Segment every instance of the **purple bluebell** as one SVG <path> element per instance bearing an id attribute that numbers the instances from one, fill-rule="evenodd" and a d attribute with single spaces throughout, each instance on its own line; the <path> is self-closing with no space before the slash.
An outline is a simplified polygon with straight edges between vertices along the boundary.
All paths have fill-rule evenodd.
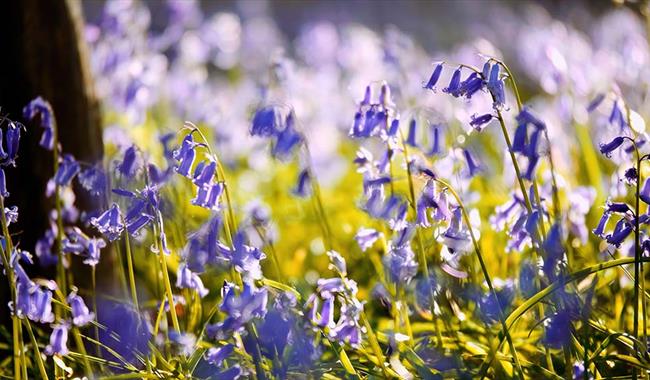
<path id="1" fill-rule="evenodd" d="M 469 177 L 473 177 L 481 171 L 482 171 L 482 169 L 478 162 L 475 159 L 468 149 L 463 149 L 463 154 L 467 164 L 468 170 L 468 175 Z"/>
<path id="2" fill-rule="evenodd" d="M 466 97 L 467 99 L 471 99 L 472 96 L 477 92 L 483 89 L 485 85 L 485 82 L 479 74 L 473 71 L 464 81 L 462 81 L 457 91 L 457 95 Z"/>
<path id="3" fill-rule="evenodd" d="M 111 242 L 119 238 L 124 229 L 124 225 L 121 219 L 120 207 L 115 203 L 113 203 L 110 208 L 98 217 L 94 218 L 91 218 L 91 224 L 107 238 Z"/>
<path id="4" fill-rule="evenodd" d="M 537 272 L 537 268 L 532 262 L 525 260 L 527 261 L 522 262 L 519 273 L 519 289 L 523 297 L 528 298 L 532 296 L 538 292 L 538 287 L 536 283 Z"/>
<path id="5" fill-rule="evenodd" d="M 523 153 L 526 151 L 527 129 L 527 123 L 520 123 L 515 130 L 515 134 L 513 140 L 512 147 L 512 151 L 515 152 Z"/>
<path id="6" fill-rule="evenodd" d="M 572 336 L 572 319 L 571 314 L 567 311 L 562 310 L 549 317 L 545 324 L 545 334 L 543 340 L 543 342 L 546 346 L 554 348 L 560 348 L 566 345 L 570 340 Z"/>
<path id="7" fill-rule="evenodd" d="M 293 194 L 299 197 L 303 198 L 308 197 L 311 193 L 311 177 L 309 172 L 307 169 L 303 169 L 299 174 L 296 186 L 293 190 Z"/>
<path id="8" fill-rule="evenodd" d="M 507 315 L 508 310 L 512 304 L 514 297 L 514 289 L 512 283 L 508 282 L 500 289 L 495 289 L 494 292 L 490 291 L 485 292 L 477 301 L 477 308 L 480 318 L 486 323 L 494 323 L 498 321 L 503 314 Z"/>
<path id="9" fill-rule="evenodd" d="M 617 224 L 613 232 L 607 236 L 607 242 L 617 247 L 618 248 L 627 237 L 632 233 L 633 229 L 632 224 L 628 222 L 624 219 L 621 219 Z"/>
<path id="10" fill-rule="evenodd" d="M 7 190 L 5 172 L 3 168 L 0 168 L 0 196 L 5 197 L 5 198 L 9 196 L 9 192 Z M 1 135 L 0 138 L 1 140 Z"/>
<path id="11" fill-rule="evenodd" d="M 59 166 L 54 178 L 55 183 L 60 186 L 68 186 L 71 182 L 74 177 L 79 173 L 80 169 L 79 163 L 75 160 L 73 156 L 69 154 L 64 154 L 61 161 L 59 162 Z"/>
<path id="12" fill-rule="evenodd" d="M 35 286 L 30 292 L 30 308 L 27 314 L 28 318 L 33 321 L 43 323 L 50 323 L 54 321 L 54 315 L 52 311 L 52 292 L 49 288 L 45 288 L 40 286 Z"/>
<path id="13" fill-rule="evenodd" d="M 543 121 L 533 114 L 529 107 L 524 107 L 519 113 L 516 117 L 516 121 L 517 121 L 519 125 L 524 124 L 528 124 L 532 125 L 537 129 L 545 129 L 546 125 Z"/>
<path id="14" fill-rule="evenodd" d="M 341 254 L 333 250 L 329 250 L 327 253 L 330 263 L 328 267 L 330 270 L 334 270 L 343 276 L 347 275 L 347 267 L 345 259 L 343 258 Z"/>
<path id="15" fill-rule="evenodd" d="M 211 210 L 219 210 L 219 201 L 222 194 L 225 186 L 222 182 L 218 182 L 204 185 L 197 187 L 197 194 L 195 198 L 191 200 L 191 204 L 198 206 Z"/>
<path id="16" fill-rule="evenodd" d="M 431 142 L 432 146 L 428 153 L 429 156 L 433 156 L 438 155 L 442 153 L 441 139 L 440 132 L 441 127 L 437 124 L 430 126 L 431 132 Z"/>
<path id="17" fill-rule="evenodd" d="M 383 82 L 380 88 L 379 103 L 381 105 L 385 108 L 386 108 L 393 105 L 391 94 L 390 86 L 385 82 Z"/>
<path id="18" fill-rule="evenodd" d="M 23 117 L 29 121 L 33 121 L 38 118 L 39 127 L 43 128 L 43 133 L 40 140 L 39 145 L 44 148 L 51 151 L 54 147 L 54 119 L 52 107 L 46 100 L 39 96 L 28 103 L 23 109 Z"/>
<path id="19" fill-rule="evenodd" d="M 555 276 L 555 272 L 558 262 L 563 259 L 563 256 L 565 251 L 564 247 L 562 229 L 559 223 L 555 223 L 551 227 L 547 234 L 546 238 L 543 244 L 545 255 L 543 266 L 543 271 L 549 278 L 553 279 Z"/>
<path id="20" fill-rule="evenodd" d="M 56 264 L 58 260 L 58 256 L 53 251 L 53 247 L 56 237 L 57 229 L 56 224 L 52 223 L 49 229 L 47 229 L 42 237 L 38 239 L 35 245 L 35 253 L 39 260 L 39 264 L 44 267 L 50 266 Z"/>
<path id="21" fill-rule="evenodd" d="M 69 328 L 67 324 L 58 324 L 53 327 L 52 332 L 50 336 L 50 343 L 45 348 L 44 353 L 50 356 L 54 355 L 58 355 L 63 356 L 69 353 L 67 346 L 68 332 Z"/>
<path id="22" fill-rule="evenodd" d="M 409 124 L 408 135 L 406 140 L 405 143 L 413 147 L 417 147 L 418 145 L 416 140 L 417 130 L 417 124 L 415 119 L 411 119 L 410 123 Z"/>
<path id="23" fill-rule="evenodd" d="M 444 66 L 444 62 L 441 62 L 437 63 L 428 81 L 423 87 L 430 90 L 435 91 L 435 86 L 439 80 Z"/>
<path id="24" fill-rule="evenodd" d="M 359 347 L 362 339 L 362 332 L 359 323 L 360 314 L 363 309 L 363 305 L 357 301 L 342 304 L 339 319 L 334 327 L 330 329 L 329 336 L 341 343 L 347 343 L 354 347 Z"/>
<path id="25" fill-rule="evenodd" d="M 493 115 L 488 113 L 489 114 L 477 115 L 475 114 L 471 116 L 471 119 L 470 124 L 475 130 L 480 132 L 485 126 L 488 123 L 492 120 L 494 116 Z"/>
<path id="26" fill-rule="evenodd" d="M 209 292 L 204 286 L 202 281 L 198 275 L 198 274 L 192 272 L 188 267 L 186 263 L 181 263 L 178 268 L 176 286 L 179 288 L 191 289 L 196 290 L 201 298 L 205 297 Z"/>
<path id="27" fill-rule="evenodd" d="M 217 244 L 218 258 L 219 260 L 226 263 L 234 268 L 238 272 L 243 274 L 244 278 L 254 280 L 262 279 L 262 273 L 260 261 L 266 258 L 265 254 L 257 248 L 247 244 L 247 237 L 243 230 L 235 232 L 231 248 L 222 244 Z"/>
<path id="28" fill-rule="evenodd" d="M 597 226 L 593 231 L 594 234 L 602 238 L 605 238 L 605 229 L 607 225 L 608 221 L 610 217 L 610 213 L 606 211 L 602 213 L 602 215 Z"/>
<path id="29" fill-rule="evenodd" d="M 6 158 L 7 158 L 8 154 L 5 152 L 4 145 L 3 132 L 1 128 L 0 130 L 0 159 L 3 160 Z"/>
<path id="30" fill-rule="evenodd" d="M 494 103 L 493 105 L 495 109 L 499 109 L 504 107 L 505 103 L 505 92 L 503 79 L 500 78 L 499 74 L 500 68 L 500 64 L 496 63 L 491 67 L 489 78 L 487 81 L 487 86 L 494 99 Z"/>
<path id="31" fill-rule="evenodd" d="M 295 117 L 292 111 L 287 117 L 285 123 L 285 127 L 282 131 L 278 132 L 275 144 L 273 147 L 272 154 L 274 157 L 285 158 L 289 157 L 295 147 L 303 141 L 302 135 L 296 131 L 294 126 L 295 122 L 294 119 Z"/>
<path id="32" fill-rule="evenodd" d="M 196 155 L 195 148 L 197 144 L 193 140 L 192 134 L 188 134 L 184 139 L 179 149 L 175 150 L 173 155 L 175 159 L 179 161 L 179 163 L 175 170 L 181 175 L 186 177 L 191 178 L 191 169 Z"/>
<path id="33" fill-rule="evenodd" d="M 627 203 L 621 202 L 611 202 L 609 199 L 606 203 L 606 212 L 626 214 L 626 213 L 631 212 L 631 208 L 630 207 Z"/>
<path id="34" fill-rule="evenodd" d="M 21 130 L 23 126 L 14 122 L 10 122 L 6 134 L 7 156 L 7 163 L 15 167 L 15 161 L 17 157 L 19 148 L 21 134 Z"/>
<path id="35" fill-rule="evenodd" d="M 145 227 L 153 221 L 155 217 L 145 213 L 143 213 L 138 216 L 134 218 L 127 221 L 126 228 L 128 233 L 133 236 L 137 236 L 140 230 Z"/>
<path id="36" fill-rule="evenodd" d="M 135 175 L 137 169 L 137 165 L 136 161 L 137 157 L 137 149 L 135 145 L 133 145 L 125 150 L 122 162 L 118 164 L 117 168 L 118 172 L 122 174 L 125 178 L 132 179 Z"/>
<path id="37" fill-rule="evenodd" d="M 266 137 L 270 137 L 278 134 L 282 125 L 282 117 L 277 107 L 269 106 L 258 109 L 254 114 L 250 131 L 250 134 L 254 136 Z"/>
<path id="38" fill-rule="evenodd" d="M 194 184 L 199 187 L 206 185 L 210 183 L 214 177 L 216 169 L 216 163 L 212 161 L 208 162 L 202 160 L 197 166 L 194 171 L 193 180 Z"/>
<path id="39" fill-rule="evenodd" d="M 471 243 L 469 232 L 466 228 L 463 227 L 462 216 L 462 211 L 460 207 L 456 207 L 453 212 L 448 229 L 442 234 L 443 241 L 447 248 L 453 251 L 463 252 L 467 251 L 469 246 Z"/>
<path id="40" fill-rule="evenodd" d="M 613 125 L 617 123 L 618 123 L 621 131 L 627 126 L 626 118 L 621 110 L 619 106 L 619 101 L 615 100 L 613 104 L 612 110 L 609 117 L 609 123 Z"/>
<path id="41" fill-rule="evenodd" d="M 589 103 L 587 107 L 587 111 L 591 113 L 592 112 L 597 108 L 598 108 L 605 98 L 605 94 L 601 93 L 600 93 Z"/>
<path id="42" fill-rule="evenodd" d="M 536 167 L 539 161 L 539 156 L 535 155 L 528 158 L 528 164 L 524 173 L 523 174 L 523 178 L 527 179 L 527 180 L 531 181 L 534 179 Z"/>
<path id="43" fill-rule="evenodd" d="M 456 97 L 458 97 L 457 92 L 460 86 L 461 78 L 461 67 L 458 67 L 454 72 L 450 81 L 449 85 L 445 88 L 444 87 L 443 92 L 448 93 Z"/>
<path id="44" fill-rule="evenodd" d="M 360 101 L 359 105 L 362 106 L 367 106 L 371 104 L 372 92 L 371 86 L 369 85 L 367 85 L 364 92 L 364 96 L 362 100 Z"/>
<path id="45" fill-rule="evenodd" d="M 397 284 L 404 285 L 410 283 L 411 279 L 417 274 L 418 264 L 415 260 L 415 255 L 409 244 L 402 244 L 404 245 L 391 247 L 383 259 L 383 263 L 390 282 Z"/>
<path id="46" fill-rule="evenodd" d="M 640 190 L 639 194 L 639 198 L 645 203 L 650 205 L 650 178 L 646 178 L 642 187 Z"/>
<path id="47" fill-rule="evenodd" d="M 363 185 L 364 193 L 368 193 L 372 189 L 378 188 L 382 188 L 383 185 L 388 184 L 392 182 L 392 178 L 386 174 L 385 176 L 381 176 L 373 178 L 369 176 L 364 176 Z"/>
<path id="48" fill-rule="evenodd" d="M 220 347 L 212 347 L 208 349 L 205 355 L 205 358 L 207 362 L 218 367 L 221 367 L 222 363 L 231 355 L 234 350 L 235 346 L 232 344 L 227 344 Z"/>
<path id="49" fill-rule="evenodd" d="M 625 170 L 624 175 L 624 179 L 627 184 L 634 184 L 638 178 L 638 174 L 636 168 L 632 167 Z"/>
<path id="50" fill-rule="evenodd" d="M 91 194 L 97 196 L 102 195 L 106 191 L 107 181 L 106 175 L 100 167 L 96 166 L 92 166 L 87 169 L 83 170 L 78 174 L 77 179 L 83 188 L 87 190 Z"/>
<path id="51" fill-rule="evenodd" d="M 226 282 L 222 289 L 222 302 L 218 308 L 228 317 L 222 322 L 207 327 L 206 333 L 213 338 L 221 340 L 233 333 L 241 329 L 248 323 L 257 318 L 264 318 L 267 312 L 268 290 L 265 288 L 258 288 L 251 282 L 244 282 L 242 291 L 237 294 L 238 286 Z"/>
<path id="52" fill-rule="evenodd" d="M 72 292 L 67 298 L 69 304 L 71 308 L 72 317 L 72 321 L 75 326 L 83 326 L 94 320 L 95 316 L 88 308 L 81 297 L 76 294 L 76 292 Z"/>
<path id="53" fill-rule="evenodd" d="M 335 313 L 334 303 L 335 297 L 331 295 L 324 298 L 322 307 L 320 310 L 320 317 L 312 321 L 318 326 L 322 328 L 328 327 L 330 328 L 335 325 L 334 320 L 334 311 Z M 312 306 L 317 309 L 318 305 L 317 302 L 318 298 L 316 298 L 316 303 Z"/>
<path id="54" fill-rule="evenodd" d="M 381 236 L 381 233 L 373 229 L 369 228 L 360 228 L 355 236 L 355 240 L 356 240 L 362 252 L 364 252 L 373 245 L 376 240 Z"/>
<path id="55" fill-rule="evenodd" d="M 604 144 L 600 144 L 600 153 L 604 154 L 607 158 L 612 156 L 612 152 L 619 148 L 623 143 L 625 140 L 622 136 L 618 136 L 613 139 L 613 140 L 609 142 Z"/>

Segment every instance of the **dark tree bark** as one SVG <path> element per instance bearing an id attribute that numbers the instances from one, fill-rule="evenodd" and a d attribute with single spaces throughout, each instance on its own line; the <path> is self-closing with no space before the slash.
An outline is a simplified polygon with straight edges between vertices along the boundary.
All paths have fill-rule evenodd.
<path id="1" fill-rule="evenodd" d="M 57 123 L 63 152 L 72 154 L 78 160 L 91 163 L 101 159 L 103 152 L 99 103 L 94 90 L 88 62 L 88 55 L 83 35 L 84 25 L 80 2 L 72 0 L 0 0 L 0 114 L 22 123 L 22 108 L 33 98 L 40 95 L 52 104 Z M 39 127 L 26 123 L 27 130 L 22 139 L 16 168 L 8 168 L 6 174 L 10 196 L 5 203 L 19 206 L 19 222 L 11 228 L 15 241 L 19 242 L 21 248 L 33 252 L 35 242 L 41 237 L 48 226 L 48 214 L 53 206 L 53 200 L 46 198 L 44 193 L 47 180 L 53 176 L 53 154 L 37 145 L 42 131 Z M 82 191 L 77 191 L 77 207 L 82 211 L 96 208 L 92 199 Z M 6 281 L 2 281 L 2 286 L 6 287 Z"/>

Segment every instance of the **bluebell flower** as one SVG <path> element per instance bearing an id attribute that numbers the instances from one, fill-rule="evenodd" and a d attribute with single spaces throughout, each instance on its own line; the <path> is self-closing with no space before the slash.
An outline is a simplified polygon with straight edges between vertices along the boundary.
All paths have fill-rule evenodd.
<path id="1" fill-rule="evenodd" d="M 494 116 L 493 115 L 488 113 L 489 114 L 477 115 L 475 114 L 471 116 L 471 119 L 470 124 L 475 130 L 480 132 L 484 127 L 484 126 L 492 120 Z"/>
<path id="2" fill-rule="evenodd" d="M 417 147 L 418 145 L 416 141 L 417 129 L 417 127 L 416 120 L 412 118 L 409 124 L 408 136 L 405 142 L 407 144 L 413 147 Z"/>
<path id="3" fill-rule="evenodd" d="M 100 167 L 96 166 L 93 166 L 89 168 L 81 171 L 77 176 L 77 178 L 82 187 L 87 190 L 90 194 L 98 196 L 104 194 L 107 184 L 107 180 L 106 175 Z"/>
<path id="4" fill-rule="evenodd" d="M 202 281 L 198 275 L 198 274 L 192 272 L 188 267 L 186 263 L 181 263 L 178 268 L 177 275 L 177 279 L 176 286 L 179 288 L 191 289 L 196 290 L 201 298 L 205 297 L 209 292 L 204 286 Z"/>
<path id="5" fill-rule="evenodd" d="M 190 178 L 191 176 L 191 169 L 196 155 L 195 148 L 197 144 L 193 140 L 192 134 L 188 134 L 184 139 L 179 149 L 175 150 L 173 155 L 175 159 L 179 161 L 179 163 L 175 170 L 181 175 Z"/>
<path id="6" fill-rule="evenodd" d="M 202 186 L 206 185 L 210 183 L 214 177 L 216 169 L 216 163 L 212 161 L 209 162 L 205 161 L 201 161 L 196 167 L 194 171 L 193 179 L 193 183 L 197 186 Z"/>
<path id="7" fill-rule="evenodd" d="M 258 109 L 255 113 L 253 117 L 250 133 L 252 136 L 269 137 L 277 135 L 281 129 L 282 123 L 282 117 L 277 107 L 269 106 Z"/>
<path id="8" fill-rule="evenodd" d="M 445 88 L 444 87 L 443 92 L 448 93 L 456 97 L 459 96 L 455 94 L 457 94 L 457 90 L 458 90 L 460 86 L 461 76 L 461 67 L 458 67 L 454 72 L 450 81 L 449 85 Z"/>
<path id="9" fill-rule="evenodd" d="M 529 107 L 524 107 L 519 113 L 516 117 L 516 121 L 520 124 L 527 124 L 533 125 L 537 129 L 545 129 L 546 125 L 543 121 L 533 114 Z"/>
<path id="10" fill-rule="evenodd" d="M 260 279 L 262 276 L 260 261 L 266 258 L 265 254 L 257 248 L 247 245 L 247 238 L 244 232 L 242 230 L 235 232 L 233 239 L 233 247 L 228 247 L 222 244 L 217 244 L 218 255 L 217 260 L 232 266 L 236 271 L 243 274 L 244 278 L 254 280 Z"/>
<path id="11" fill-rule="evenodd" d="M 285 123 L 286 125 L 284 129 L 277 134 L 277 139 L 272 151 L 273 156 L 276 157 L 285 158 L 289 156 L 295 147 L 303 141 L 302 135 L 296 131 L 294 126 L 295 122 L 294 119 L 295 117 L 292 111 L 287 117 Z"/>
<path id="12" fill-rule="evenodd" d="M 309 171 L 307 169 L 303 169 L 299 174 L 296 186 L 293 191 L 293 194 L 299 197 L 303 198 L 308 197 L 311 193 L 311 179 Z"/>
<path id="13" fill-rule="evenodd" d="M 428 81 L 423 87 L 430 90 L 435 91 L 435 88 L 434 88 L 438 81 L 441 75 L 443 69 L 444 63 L 445 62 L 440 62 L 436 64 L 436 65 Z"/>
<path id="14" fill-rule="evenodd" d="M 44 353 L 50 356 L 54 355 L 58 355 L 63 356 L 69 353 L 67 346 L 68 332 L 69 328 L 67 324 L 58 324 L 53 327 L 53 330 L 50 336 L 50 343 L 45 348 Z"/>
<path id="15" fill-rule="evenodd" d="M 570 312 L 562 310 L 556 313 L 553 316 L 549 317 L 545 323 L 545 334 L 542 342 L 549 347 L 556 348 L 560 348 L 569 343 L 572 336 L 572 318 Z"/>
<path id="16" fill-rule="evenodd" d="M 600 145 L 600 152 L 606 156 L 607 157 L 611 157 L 612 152 L 617 149 L 622 145 L 624 141 L 624 137 L 620 136 L 618 136 L 608 143 L 603 144 L 602 142 Z"/>
<path id="17" fill-rule="evenodd" d="M 613 104 L 612 110 L 609 117 L 609 123 L 613 125 L 617 123 L 618 123 L 621 130 L 623 130 L 627 124 L 625 115 L 624 115 L 619 106 L 619 101 L 615 100 Z"/>
<path id="18" fill-rule="evenodd" d="M 98 305 L 97 322 L 105 328 L 99 329 L 99 340 L 103 347 L 101 357 L 109 360 L 124 361 L 134 364 L 139 362 L 139 357 L 148 355 L 149 351 L 148 345 L 151 340 L 151 325 L 143 315 L 137 312 L 133 306 L 125 303 L 106 300 L 102 300 Z M 118 359 L 115 354 L 120 355 Z"/>
<path id="19" fill-rule="evenodd" d="M 355 236 L 355 240 L 356 240 L 362 252 L 364 252 L 373 245 L 376 240 L 381 236 L 381 233 L 373 229 L 369 228 L 360 228 Z"/>
<path id="20" fill-rule="evenodd" d="M 532 181 L 535 175 L 535 170 L 537 165 L 539 161 L 539 156 L 535 155 L 530 157 L 529 156 L 528 164 L 525 171 L 523 175 L 523 178 L 528 179 L 526 180 Z"/>
<path id="21" fill-rule="evenodd" d="M 67 300 L 71 308 L 72 319 L 74 326 L 83 326 L 94 320 L 95 314 L 89 310 L 81 297 L 76 294 L 76 292 L 73 292 L 68 295 Z"/>
<path id="22" fill-rule="evenodd" d="M 43 133 L 40 140 L 39 145 L 44 148 L 51 151 L 54 147 L 54 131 L 53 133 L 54 125 L 54 120 L 53 111 L 50 103 L 39 96 L 28 103 L 23 109 L 23 117 L 29 121 L 33 121 L 38 117 L 38 123 L 41 128 L 43 128 Z"/>
<path id="23" fill-rule="evenodd" d="M 587 107 L 587 111 L 591 113 L 592 112 L 597 108 L 598 108 L 605 98 L 605 94 L 601 93 L 600 93 L 589 103 Z"/>
<path id="24" fill-rule="evenodd" d="M 220 198 L 223 193 L 225 186 L 223 182 L 219 182 L 200 186 L 197 189 L 197 194 L 195 198 L 190 202 L 194 205 L 202 207 L 211 210 L 219 210 L 219 202 Z"/>
<path id="25" fill-rule="evenodd" d="M 333 250 L 328 250 L 327 255 L 330 261 L 330 265 L 327 267 L 331 270 L 336 270 L 339 274 L 343 276 L 347 275 L 347 268 L 345 259 L 343 258 L 341 254 Z"/>
<path id="26" fill-rule="evenodd" d="M 329 336 L 342 344 L 347 342 L 351 347 L 357 347 L 361 344 L 362 334 L 361 327 L 359 323 L 360 314 L 363 309 L 363 304 L 353 299 L 353 302 L 345 303 L 341 305 L 340 315 L 339 319 L 334 327 L 330 329 Z"/>
<path id="27" fill-rule="evenodd" d="M 432 146 L 428 153 L 429 157 L 430 156 L 438 155 L 442 153 L 441 139 L 440 132 L 440 126 L 436 124 L 437 125 L 434 125 L 430 126 L 431 130 L 431 142 Z"/>
<path id="28" fill-rule="evenodd" d="M 4 146 L 3 132 L 1 128 L 0 131 L 0 159 L 2 160 L 6 159 L 8 155 L 5 151 Z"/>
<path id="29" fill-rule="evenodd" d="M 610 217 L 610 213 L 606 211 L 602 213 L 602 215 L 597 226 L 592 232 L 597 236 L 602 237 L 600 238 L 605 238 L 605 229 L 607 225 L 608 221 Z"/>
<path id="30" fill-rule="evenodd" d="M 639 198 L 645 203 L 650 205 L 650 178 L 646 178 L 642 187 L 639 193 Z"/>
<path id="31" fill-rule="evenodd" d="M 132 179 L 135 175 L 137 168 L 136 157 L 137 159 L 137 151 L 135 145 L 131 145 L 124 153 L 123 160 L 117 167 L 118 172 L 122 174 L 125 178 Z"/>
<path id="32" fill-rule="evenodd" d="M 205 358 L 207 362 L 217 367 L 221 367 L 223 362 L 233 353 L 235 346 L 231 344 L 227 344 L 220 347 L 212 347 L 207 350 L 205 354 Z"/>
<path id="33" fill-rule="evenodd" d="M 390 282 L 403 285 L 410 283 L 411 279 L 417 274 L 418 264 L 415 259 L 415 255 L 409 243 L 407 243 L 400 246 L 396 245 L 389 248 L 389 250 L 383 259 L 384 266 Z"/>
<path id="34" fill-rule="evenodd" d="M 492 95 L 494 99 L 494 108 L 497 109 L 502 108 L 505 104 L 505 93 L 504 84 L 503 80 L 499 76 L 500 64 L 496 63 L 491 67 L 489 78 L 487 82 L 487 86 Z"/>
<path id="35" fill-rule="evenodd" d="M 483 89 L 485 85 L 485 82 L 479 74 L 473 71 L 465 80 L 460 83 L 458 90 L 451 95 L 458 96 L 463 96 L 469 99 L 477 92 Z"/>
<path id="36" fill-rule="evenodd" d="M 266 314 L 267 310 L 268 292 L 266 288 L 256 288 L 252 282 L 244 282 L 242 291 L 237 295 L 238 288 L 236 285 L 226 282 L 222 289 L 222 302 L 218 308 L 227 315 L 225 320 L 215 325 L 209 325 L 206 331 L 207 335 L 213 338 L 221 340 L 225 339 L 233 333 L 240 330 L 248 323 L 257 318 L 263 318 Z"/>
<path id="37" fill-rule="evenodd" d="M 608 243 L 613 245 L 618 248 L 625 239 L 632 233 L 633 229 L 632 224 L 628 222 L 624 219 L 621 219 L 617 224 L 612 234 L 608 235 L 606 239 Z"/>
<path id="38" fill-rule="evenodd" d="M 367 85 L 364 92 L 364 96 L 359 105 L 362 106 L 367 106 L 371 104 L 372 92 L 371 86 L 369 85 Z"/>
<path id="39" fill-rule="evenodd" d="M 7 190 L 5 173 L 3 168 L 0 168 L 0 196 L 5 197 L 5 198 L 9 196 L 9 192 Z M 1 135 L 0 138 L 1 140 Z"/>
<path id="40" fill-rule="evenodd" d="M 515 295 L 513 286 L 511 282 L 507 282 L 501 289 L 495 289 L 495 292 L 488 291 L 479 298 L 477 302 L 477 308 L 481 319 L 486 323 L 494 323 L 500 320 L 500 315 L 507 315 L 508 311 L 510 308 Z"/>
<path id="41" fill-rule="evenodd" d="M 538 271 L 536 266 L 531 262 L 526 260 L 522 262 L 519 273 L 519 289 L 523 297 L 528 298 L 532 296 L 537 293 L 538 289 L 536 282 L 537 273 Z"/>
<path id="42" fill-rule="evenodd" d="M 528 134 L 527 133 L 527 123 L 520 123 L 515 130 L 515 134 L 513 140 L 512 147 L 512 151 L 515 152 L 524 153 L 526 149 L 526 142 Z"/>
<path id="43" fill-rule="evenodd" d="M 128 233 L 133 236 L 137 236 L 140 230 L 145 227 L 153 221 L 154 217 L 146 213 L 142 213 L 136 217 L 127 221 L 126 228 Z"/>
<path id="44" fill-rule="evenodd" d="M 453 212 L 448 228 L 445 231 L 442 236 L 444 244 L 451 250 L 457 252 L 466 252 L 468 249 L 471 243 L 469 232 L 463 225 L 461 207 L 456 207 Z"/>
<path id="45" fill-rule="evenodd" d="M 94 218 L 91 218 L 91 224 L 107 238 L 111 242 L 119 238 L 124 229 L 124 225 L 121 219 L 121 215 L 119 207 L 116 203 L 113 203 L 110 208 L 98 217 Z"/>
<path id="46" fill-rule="evenodd" d="M 23 126 L 14 122 L 10 122 L 8 128 L 6 132 L 7 156 L 7 163 L 15 167 L 15 161 L 17 157 L 19 148 L 20 140 L 21 130 Z"/>
<path id="47" fill-rule="evenodd" d="M 632 211 L 630 207 L 627 203 L 621 202 L 612 202 L 608 199 L 606 203 L 606 212 L 613 213 L 618 213 L 625 214 Z"/>
<path id="48" fill-rule="evenodd" d="M 391 96 L 391 91 L 389 85 L 385 82 L 383 82 L 380 88 L 379 103 L 381 105 L 385 108 L 387 108 L 391 106 L 393 106 L 393 104 Z"/>
<path id="49" fill-rule="evenodd" d="M 26 317 L 35 322 L 46 323 L 50 323 L 54 321 L 54 315 L 52 311 L 52 292 L 49 288 L 45 288 L 40 286 L 35 286 L 32 282 L 32 289 L 29 290 L 30 304 L 29 310 Z"/>
<path id="50" fill-rule="evenodd" d="M 550 229 L 543 244 L 543 248 L 546 255 L 544 259 L 543 270 L 548 277 L 552 279 L 555 277 L 555 272 L 558 262 L 563 259 L 565 250 L 564 248 L 561 224 L 555 223 Z"/>
<path id="51" fill-rule="evenodd" d="M 69 154 L 64 154 L 59 164 L 58 170 L 55 174 L 54 179 L 55 183 L 60 186 L 68 186 L 74 177 L 79 173 L 80 169 L 79 163 L 75 160 L 73 156 Z"/>
<path id="52" fill-rule="evenodd" d="M 482 169 L 478 162 L 475 159 L 468 149 L 463 149 L 463 154 L 467 163 L 468 169 L 468 175 L 470 178 L 473 177 L 481 171 L 482 171 Z"/>

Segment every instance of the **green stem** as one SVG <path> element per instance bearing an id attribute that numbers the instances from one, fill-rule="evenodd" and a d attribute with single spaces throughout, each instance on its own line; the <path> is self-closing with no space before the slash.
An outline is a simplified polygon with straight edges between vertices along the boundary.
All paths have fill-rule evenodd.
<path id="1" fill-rule="evenodd" d="M 172 322 L 173 327 L 177 332 L 181 332 L 173 298 L 173 294 L 169 277 L 165 254 L 167 254 L 163 251 L 162 236 L 161 231 L 158 231 L 158 225 L 154 223 L 154 238 L 156 242 L 156 246 L 163 278 L 163 284 L 165 288 L 166 296 L 168 300 Z M 162 221 L 160 216 L 158 221 L 159 225 L 162 230 Z"/>
<path id="2" fill-rule="evenodd" d="M 133 259 L 131 250 L 130 239 L 128 231 L 125 231 L 124 236 L 125 245 L 126 253 L 127 266 L 129 278 L 129 283 L 131 295 L 132 300 L 137 311 L 139 312 L 139 306 L 137 294 L 137 290 L 135 282 L 135 277 L 133 263 Z M 122 222 L 125 226 L 126 224 L 123 217 Z"/>
<path id="3" fill-rule="evenodd" d="M 500 322 L 514 360 L 515 365 L 518 373 L 518 377 L 523 380 L 524 374 L 513 342 L 507 326 L 503 312 L 503 309 L 498 298 L 496 291 L 493 286 L 489 272 L 483 258 L 480 247 L 473 231 L 468 214 L 461 199 L 454 189 L 447 183 L 444 180 L 436 179 L 439 183 L 447 188 L 456 200 L 461 210 L 462 215 L 470 234 L 478 260 L 486 282 L 490 291 L 494 296 L 497 303 Z"/>
<path id="4" fill-rule="evenodd" d="M 38 343 L 33 332 L 31 325 L 28 319 L 24 319 L 23 321 L 26 327 L 31 341 L 34 348 L 34 352 L 36 359 L 37 364 L 41 378 L 47 380 L 48 378 L 47 372 L 41 356 L 40 350 L 38 346 Z"/>

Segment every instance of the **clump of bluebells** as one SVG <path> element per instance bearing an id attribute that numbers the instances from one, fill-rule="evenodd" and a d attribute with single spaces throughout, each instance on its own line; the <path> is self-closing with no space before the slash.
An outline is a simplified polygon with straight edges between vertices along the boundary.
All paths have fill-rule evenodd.
<path id="1" fill-rule="evenodd" d="M 350 169 L 340 184 L 328 185 L 316 147 L 323 143 L 307 124 L 314 121 L 299 100 L 294 107 L 279 96 L 288 65 L 280 59 L 273 63 L 274 74 L 246 107 L 245 136 L 256 147 L 245 162 L 223 158 L 218 146 L 223 135 L 209 124 L 214 118 L 189 104 L 200 125 L 186 122 L 146 142 L 108 130 L 115 142 L 102 162 L 81 162 L 59 144 L 53 107 L 41 96 L 27 104 L 19 120 L 0 120 L 0 210 L 2 270 L 9 293 L 10 324 L 0 372 L 13 378 L 204 378 L 208 379 L 415 378 L 576 378 L 645 377 L 648 368 L 645 264 L 650 254 L 650 178 L 644 164 L 648 157 L 644 119 L 625 102 L 619 88 L 583 104 L 594 124 L 604 123 L 602 141 L 584 142 L 586 169 L 613 172 L 609 197 L 601 184 L 583 182 L 582 174 L 569 177 L 572 166 L 557 155 L 557 127 L 534 101 L 523 102 L 511 69 L 500 59 L 480 55 L 472 64 L 438 62 L 407 86 L 389 77 L 358 89 L 362 96 L 341 115 L 343 139 L 338 146 Z M 25 133 L 53 156 L 54 164 L 44 193 L 53 206 L 32 254 L 22 248 L 15 226 L 21 211 L 11 204 L 11 173 L 22 164 L 18 152 Z M 159 53 L 188 54 L 173 43 L 189 33 L 198 44 L 224 54 L 222 42 L 202 37 L 202 15 L 192 2 L 173 2 L 173 25 L 151 39 Z M 147 118 L 155 83 L 141 83 L 130 75 L 115 85 L 114 103 L 135 119 Z M 122 54 L 130 49 L 114 41 L 135 31 L 123 29 L 119 3 L 111 2 L 105 44 Z M 461 119 L 421 105 L 444 101 Z M 77 209 L 74 198 L 80 194 L 93 200 L 94 209 Z M 400 78 L 414 78 L 393 56 Z M 109 280 L 107 290 L 95 286 L 99 275 Z M 128 64 L 127 58 L 116 55 L 112 65 Z M 174 70 L 191 70 L 174 61 Z M 417 88 L 416 101 L 407 88 Z"/>

